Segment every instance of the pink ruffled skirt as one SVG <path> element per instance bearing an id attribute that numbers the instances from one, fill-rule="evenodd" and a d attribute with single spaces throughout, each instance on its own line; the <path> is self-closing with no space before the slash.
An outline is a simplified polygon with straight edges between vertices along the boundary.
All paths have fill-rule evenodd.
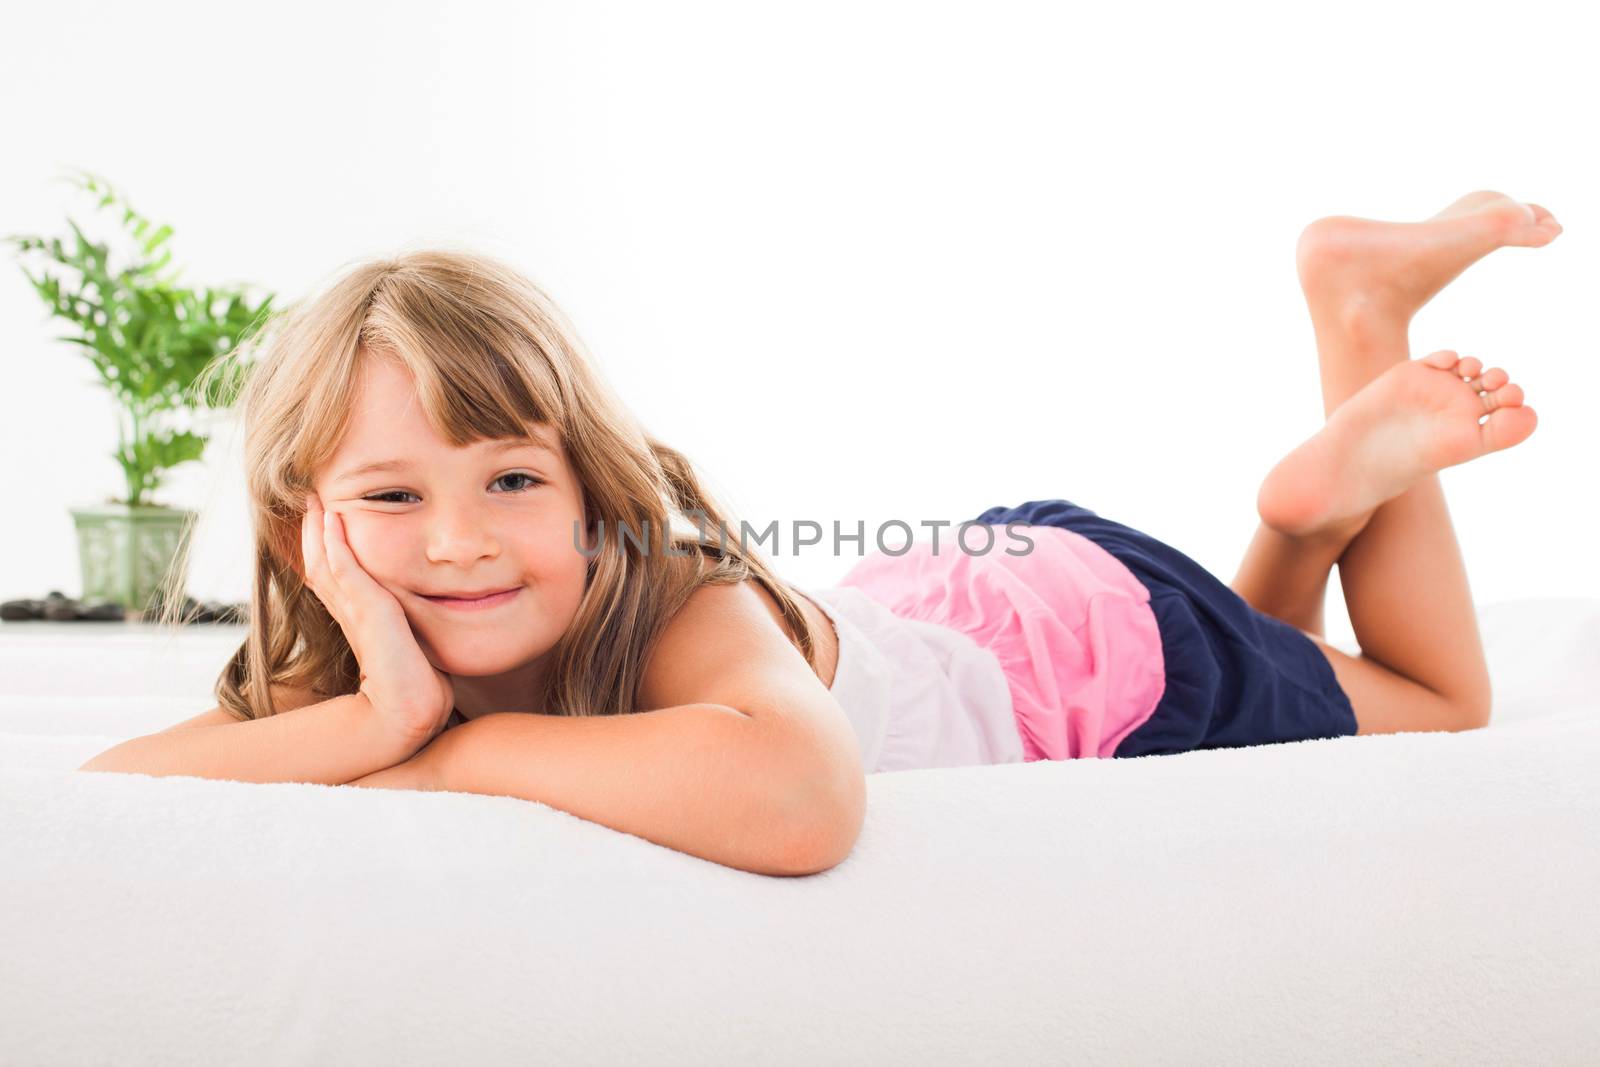
<path id="1" fill-rule="evenodd" d="M 966 524 L 959 548 L 953 533 L 941 532 L 936 553 L 931 543 L 914 543 L 902 556 L 874 553 L 864 558 L 837 584 L 856 587 L 898 616 L 946 626 L 965 634 L 996 656 L 1007 680 L 1026 761 L 1112 756 L 1122 739 L 1151 717 L 1164 691 L 1165 678 L 1161 637 L 1147 590 L 1122 563 L 1090 539 L 1060 527 L 1032 526 L 1009 535 L 1004 526 L 992 526 L 993 546 L 979 555 L 987 540 L 978 524 Z"/>

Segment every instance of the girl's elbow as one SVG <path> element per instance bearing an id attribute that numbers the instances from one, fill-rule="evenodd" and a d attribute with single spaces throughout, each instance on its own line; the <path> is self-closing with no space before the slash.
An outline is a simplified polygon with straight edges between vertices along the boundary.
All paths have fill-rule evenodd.
<path id="1" fill-rule="evenodd" d="M 788 857 L 789 875 L 807 875 L 820 873 L 839 865 L 853 850 L 863 829 L 866 804 L 866 791 L 864 777 L 860 777 L 829 802 L 814 804 L 798 818 L 796 828 L 791 832 Z"/>

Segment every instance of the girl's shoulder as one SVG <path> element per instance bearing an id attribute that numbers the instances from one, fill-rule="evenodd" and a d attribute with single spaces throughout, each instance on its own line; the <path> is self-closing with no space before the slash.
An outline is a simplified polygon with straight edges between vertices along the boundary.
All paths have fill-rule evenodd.
<path id="1" fill-rule="evenodd" d="M 706 583 L 695 590 L 667 624 L 646 660 L 639 691 L 642 708 L 653 709 L 705 699 L 693 695 L 700 685 L 707 684 L 718 674 L 762 663 L 769 670 L 797 670 L 816 675 L 825 687 L 830 687 L 837 661 L 837 639 L 827 615 L 804 593 L 793 590 L 809 623 L 816 648 L 817 665 L 814 671 L 801 654 L 775 600 L 759 581 L 746 579 L 736 583 Z"/>

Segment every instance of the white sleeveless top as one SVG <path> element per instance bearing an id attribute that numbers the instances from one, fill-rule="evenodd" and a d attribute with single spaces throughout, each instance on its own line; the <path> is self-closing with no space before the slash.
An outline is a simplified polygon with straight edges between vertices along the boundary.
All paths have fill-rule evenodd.
<path id="1" fill-rule="evenodd" d="M 817 590 L 801 589 L 828 615 L 838 633 L 838 662 L 830 691 L 845 712 L 858 737 L 864 773 L 1025 761 L 1008 684 L 997 657 L 965 634 L 937 623 L 901 618 L 857 588 L 844 586 Z"/>

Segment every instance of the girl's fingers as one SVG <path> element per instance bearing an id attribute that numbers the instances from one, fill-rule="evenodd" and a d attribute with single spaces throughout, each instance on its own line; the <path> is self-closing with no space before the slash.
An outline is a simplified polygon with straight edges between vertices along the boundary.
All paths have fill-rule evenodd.
<path id="1" fill-rule="evenodd" d="M 301 533 L 301 543 L 305 582 L 309 586 L 313 586 L 323 566 L 322 549 L 322 508 L 314 495 L 307 498 L 306 512 L 303 517 Z"/>
<path id="2" fill-rule="evenodd" d="M 345 596 L 352 599 L 357 598 L 364 600 L 376 593 L 387 593 L 364 570 L 354 556 L 345 539 L 342 517 L 331 511 L 324 514 L 325 527 L 324 548 L 329 572 Z"/>
<path id="3" fill-rule="evenodd" d="M 339 613 L 339 605 L 332 599 L 337 590 L 337 584 L 330 578 L 325 545 L 325 532 L 327 513 L 317 498 L 313 495 L 308 498 L 307 510 L 302 523 L 302 552 L 305 569 L 305 582 L 331 616 Z"/>
<path id="4" fill-rule="evenodd" d="M 343 538 L 343 532 L 339 516 L 331 512 L 325 512 L 323 516 L 324 543 L 323 547 L 329 572 L 336 581 L 343 583 L 351 579 L 354 561 L 349 549 Z"/>

